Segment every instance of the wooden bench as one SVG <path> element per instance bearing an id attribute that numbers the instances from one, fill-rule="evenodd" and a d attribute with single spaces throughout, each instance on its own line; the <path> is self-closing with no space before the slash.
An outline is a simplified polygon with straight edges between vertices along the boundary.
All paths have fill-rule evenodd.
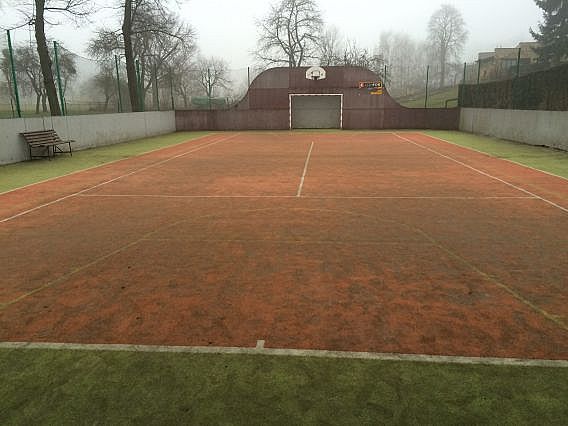
<path id="1" fill-rule="evenodd" d="M 46 157 L 50 159 L 58 153 L 69 153 L 72 157 L 72 150 L 71 143 L 76 142 L 73 140 L 62 140 L 52 128 L 51 130 L 47 130 L 24 132 L 20 133 L 27 143 L 29 147 L 30 159 L 37 158 L 44 158 Z M 33 150 L 36 150 L 40 148 L 43 152 L 47 151 L 47 155 L 34 155 Z M 68 151 L 65 151 L 60 148 L 61 145 L 68 145 Z"/>

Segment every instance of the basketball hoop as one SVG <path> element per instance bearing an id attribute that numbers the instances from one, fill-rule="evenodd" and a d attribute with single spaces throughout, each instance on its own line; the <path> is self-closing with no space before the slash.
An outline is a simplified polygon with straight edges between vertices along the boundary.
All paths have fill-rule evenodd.
<path id="1" fill-rule="evenodd" d="M 306 73 L 306 79 L 315 81 L 322 80 L 326 78 L 326 72 L 323 68 L 319 67 L 315 66 L 317 67 L 312 67 L 307 70 Z"/>

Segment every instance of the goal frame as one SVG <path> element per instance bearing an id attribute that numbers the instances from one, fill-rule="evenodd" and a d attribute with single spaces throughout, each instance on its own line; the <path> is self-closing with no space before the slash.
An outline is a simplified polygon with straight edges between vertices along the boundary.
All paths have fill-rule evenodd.
<path id="1" fill-rule="evenodd" d="M 293 130 L 292 115 L 292 103 L 293 97 L 318 96 L 336 96 L 340 97 L 340 124 L 339 129 L 343 131 L 343 114 L 344 94 L 340 93 L 320 93 L 318 94 L 314 93 L 304 94 L 290 93 L 289 96 L 289 130 Z"/>

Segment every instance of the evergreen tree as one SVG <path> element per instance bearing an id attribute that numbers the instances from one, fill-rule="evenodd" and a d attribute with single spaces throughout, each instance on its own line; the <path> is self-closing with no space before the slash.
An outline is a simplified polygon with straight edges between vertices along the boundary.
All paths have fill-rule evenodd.
<path id="1" fill-rule="evenodd" d="M 538 32 L 531 29 L 531 34 L 542 46 L 537 50 L 542 59 L 556 63 L 568 59 L 568 0 L 535 0 L 535 3 L 544 11 L 544 22 L 540 23 Z"/>

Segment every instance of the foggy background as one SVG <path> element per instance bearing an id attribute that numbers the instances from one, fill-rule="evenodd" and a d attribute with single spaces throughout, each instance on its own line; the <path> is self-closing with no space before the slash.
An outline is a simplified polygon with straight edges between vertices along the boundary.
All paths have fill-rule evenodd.
<path id="1" fill-rule="evenodd" d="M 372 51 L 379 41 L 379 34 L 384 31 L 402 31 L 419 41 L 426 38 L 428 19 L 443 4 L 452 4 L 460 10 L 465 20 L 469 35 L 465 48 L 463 60 L 474 61 L 479 51 L 491 51 L 496 47 L 513 47 L 520 41 L 530 41 L 529 27 L 535 28 L 541 17 L 541 11 L 532 0 L 474 0 L 432 1 L 416 0 L 394 1 L 360 0 L 353 1 L 321 0 L 317 3 L 322 11 L 326 25 L 334 25 L 339 28 L 345 37 Z M 188 0 L 180 3 L 180 12 L 183 18 L 197 30 L 197 43 L 203 55 L 223 57 L 231 68 L 243 68 L 253 64 L 251 52 L 255 48 L 257 35 L 255 20 L 264 17 L 269 9 L 271 2 L 266 0 Z M 95 29 L 104 24 L 119 23 L 119 11 L 103 9 L 89 18 L 90 22 L 76 27 L 74 23 L 67 21 L 56 27 L 48 27 L 47 33 L 54 38 L 62 41 L 70 49 L 79 54 L 85 54 L 85 48 Z M 16 12 L 10 7 L 7 1 L 2 11 L 1 28 L 9 28 L 21 22 Z M 15 36 L 16 42 L 27 36 L 20 31 Z"/>

